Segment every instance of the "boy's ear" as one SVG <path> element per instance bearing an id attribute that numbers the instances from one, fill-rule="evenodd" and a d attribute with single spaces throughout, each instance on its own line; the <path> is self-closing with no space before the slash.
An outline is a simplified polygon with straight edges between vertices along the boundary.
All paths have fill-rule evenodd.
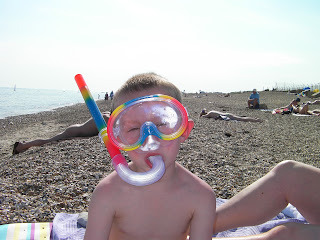
<path id="1" fill-rule="evenodd" d="M 190 119 L 189 118 L 187 127 L 185 131 L 181 136 L 182 138 L 182 142 L 183 142 L 189 137 L 190 133 L 192 130 L 194 126 L 194 121 Z"/>

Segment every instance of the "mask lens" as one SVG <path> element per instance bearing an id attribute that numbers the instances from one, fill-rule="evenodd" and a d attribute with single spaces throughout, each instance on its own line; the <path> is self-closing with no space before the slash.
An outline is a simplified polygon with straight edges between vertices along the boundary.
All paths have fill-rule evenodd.
<path id="1" fill-rule="evenodd" d="M 111 138 L 122 150 L 129 150 L 136 145 L 143 145 L 143 135 L 147 134 L 154 135 L 160 139 L 168 140 L 172 140 L 176 138 L 176 134 L 181 130 L 181 126 L 185 124 L 183 115 L 178 106 L 164 98 L 158 97 L 153 97 L 132 102 L 116 113 L 112 122 L 112 126 L 108 126 L 108 132 L 111 133 Z M 143 127 L 145 122 L 152 122 L 157 130 L 151 130 L 153 129 Z M 164 143 L 168 141 L 160 141 Z"/>
<path id="2" fill-rule="evenodd" d="M 131 145 L 138 141 L 140 137 L 141 120 L 143 119 L 141 114 L 143 114 L 142 109 L 137 106 L 133 106 L 126 109 L 119 114 L 113 126 L 113 131 L 115 138 L 116 136 L 117 141 L 125 145 Z"/>

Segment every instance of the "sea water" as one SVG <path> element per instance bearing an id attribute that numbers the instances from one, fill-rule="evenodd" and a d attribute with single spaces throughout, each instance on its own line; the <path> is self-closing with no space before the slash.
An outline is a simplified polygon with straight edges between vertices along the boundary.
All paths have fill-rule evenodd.
<path id="1" fill-rule="evenodd" d="M 60 107 L 67 106 L 79 103 L 84 103 L 83 98 L 79 90 L 71 91 L 73 90 L 52 90 L 44 89 L 8 88 L 0 87 L 0 118 L 2 119 L 9 116 L 14 116 L 18 115 L 36 113 L 38 112 L 51 110 Z M 104 98 L 104 92 L 90 92 L 95 100 L 102 99 Z"/>

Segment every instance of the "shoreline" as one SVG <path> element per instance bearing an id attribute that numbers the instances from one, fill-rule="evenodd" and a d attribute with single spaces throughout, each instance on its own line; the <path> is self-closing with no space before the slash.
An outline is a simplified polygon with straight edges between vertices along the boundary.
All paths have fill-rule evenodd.
<path id="1" fill-rule="evenodd" d="M 7 118 L 17 117 L 22 116 L 29 115 L 33 115 L 45 112 L 48 112 L 57 110 L 61 108 L 69 107 L 79 104 L 83 104 L 81 103 L 69 103 L 64 105 L 51 108 L 39 110 L 35 112 L 31 112 L 27 113 L 14 115 L 10 115 L 2 117 L 0 117 L 0 120 L 5 120 Z M 103 101 L 101 100 L 95 100 L 98 101 Z"/>
<path id="2" fill-rule="evenodd" d="M 246 103 L 249 93 L 232 93 L 230 97 L 223 97 L 218 94 L 201 95 L 198 99 L 192 93 L 183 98 L 183 103 L 195 125 L 188 140 L 182 144 L 177 162 L 207 182 L 216 192 L 217 197 L 228 199 L 265 174 L 274 166 L 283 160 L 294 160 L 303 162 L 320 168 L 320 141 L 319 137 L 320 123 L 320 117 L 315 116 L 301 117 L 291 115 L 272 115 L 270 111 L 251 110 L 246 108 Z M 68 126 L 86 121 L 91 116 L 84 102 L 70 106 L 60 107 L 54 110 L 32 114 L 13 116 L 0 120 L 1 131 L 0 136 L 1 163 L 0 176 L 0 200 L 1 204 L 0 215 L 0 224 L 23 222 L 37 222 L 52 221 L 57 212 L 77 213 L 87 211 L 92 191 L 98 182 L 105 176 L 113 171 L 109 155 L 97 136 L 92 138 L 68 140 L 49 144 L 39 147 L 35 147 L 17 155 L 11 156 L 12 146 L 15 141 L 33 140 L 37 138 L 48 138 L 62 131 Z M 260 118 L 265 120 L 261 123 L 227 121 L 199 118 L 199 114 L 204 107 L 208 110 L 226 111 L 234 114 Z M 266 104 L 270 110 L 287 104 L 296 96 L 281 92 L 260 92 L 261 103 Z M 98 100 L 97 104 L 102 112 L 110 109 L 111 101 Z M 312 99 L 306 97 L 301 100 L 305 102 Z"/>
<path id="3" fill-rule="evenodd" d="M 48 89 L 37 89 L 19 88 L 15 91 L 12 90 L 11 92 L 9 88 L 4 88 L 4 92 L 0 98 L 3 102 L 2 111 L 0 114 L 0 119 L 3 119 L 7 117 L 18 116 L 22 114 L 35 114 L 41 112 L 54 110 L 54 109 L 72 105 L 84 102 L 79 90 L 70 90 Z M 93 92 L 94 99 L 98 101 L 101 96 L 101 100 L 105 100 L 104 99 L 101 92 Z"/>

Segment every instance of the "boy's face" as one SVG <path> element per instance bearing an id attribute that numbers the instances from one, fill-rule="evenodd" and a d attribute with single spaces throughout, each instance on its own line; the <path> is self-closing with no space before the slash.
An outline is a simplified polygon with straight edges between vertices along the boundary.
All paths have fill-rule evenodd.
<path id="1" fill-rule="evenodd" d="M 153 135 L 149 135 L 140 148 L 132 151 L 128 151 L 128 155 L 137 168 L 138 171 L 146 171 L 150 169 L 148 157 L 156 155 L 161 155 L 165 163 L 166 167 L 170 164 L 174 163 L 180 147 L 180 143 L 184 141 L 188 137 L 184 137 L 184 133 L 183 135 L 173 140 L 162 140 L 157 137 Z M 145 96 L 149 95 L 160 94 L 169 95 L 168 91 L 166 91 L 160 88 L 155 88 L 128 94 L 124 96 L 119 96 L 115 105 L 116 107 L 128 101 L 136 98 Z M 132 113 L 132 121 L 134 118 L 134 122 L 139 122 L 140 126 L 145 122 L 152 119 L 147 119 L 143 113 L 139 114 L 137 110 Z M 147 107 L 153 104 L 155 105 L 158 103 L 151 102 L 147 102 Z M 150 141 L 153 147 L 149 147 Z M 130 116 L 128 113 L 126 117 Z M 130 132 L 129 134 L 135 134 Z"/>

